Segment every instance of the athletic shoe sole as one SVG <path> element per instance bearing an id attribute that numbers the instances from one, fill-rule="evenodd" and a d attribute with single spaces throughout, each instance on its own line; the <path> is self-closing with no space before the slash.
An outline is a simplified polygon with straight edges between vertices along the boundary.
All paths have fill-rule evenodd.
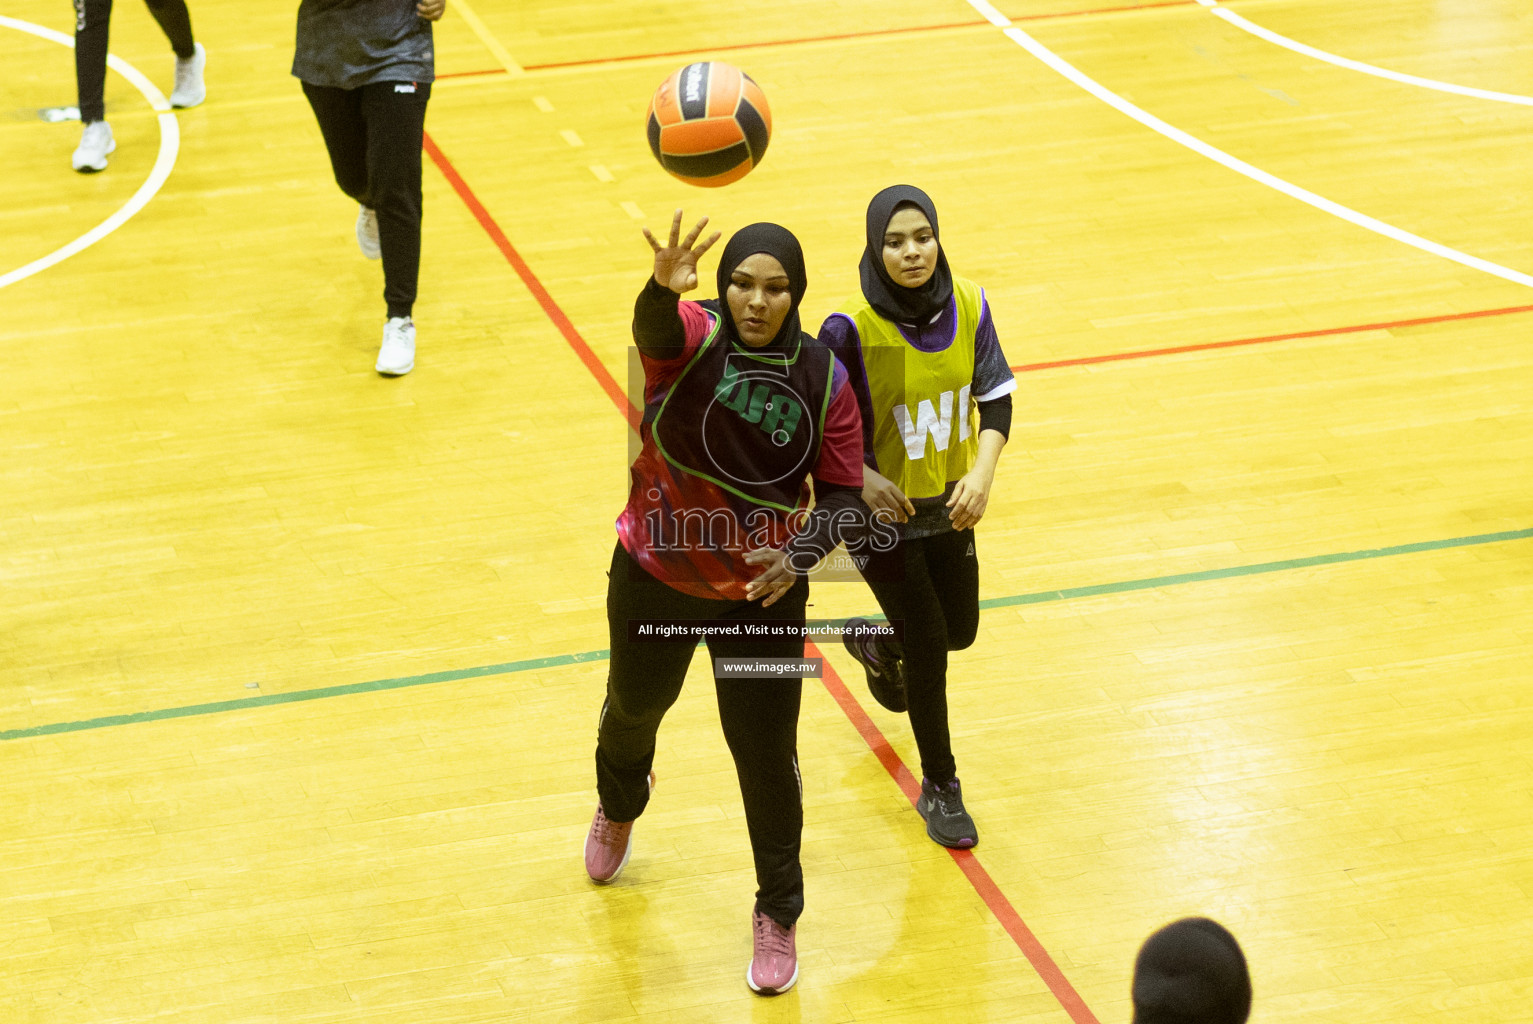
<path id="1" fill-rule="evenodd" d="M 88 174 L 103 172 L 109 164 L 105 157 L 116 151 L 115 139 L 99 160 L 99 163 L 72 164 L 74 170 L 79 173 Z"/>
<path id="2" fill-rule="evenodd" d="M 781 994 L 789 990 L 795 985 L 799 975 L 799 970 L 796 962 L 793 974 L 785 984 L 779 988 L 758 987 L 752 976 L 752 964 L 747 966 L 746 975 L 747 984 L 753 992 L 766 996 Z"/>

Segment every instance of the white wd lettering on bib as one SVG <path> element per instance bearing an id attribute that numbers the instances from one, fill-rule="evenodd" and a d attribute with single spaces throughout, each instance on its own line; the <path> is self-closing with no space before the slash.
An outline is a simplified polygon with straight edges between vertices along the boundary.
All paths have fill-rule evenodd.
<path id="1" fill-rule="evenodd" d="M 916 416 L 913 421 L 906 404 L 896 405 L 891 412 L 900 432 L 908 458 L 913 461 L 923 459 L 926 452 L 926 443 L 928 435 L 934 440 L 936 452 L 944 452 L 949 448 L 954 408 L 953 392 L 944 390 L 939 397 L 936 409 L 928 398 L 918 402 Z M 965 384 L 959 391 L 957 400 L 959 441 L 967 441 L 970 432 L 969 413 L 970 384 Z"/>
<path id="2" fill-rule="evenodd" d="M 976 338 L 985 307 L 984 292 L 970 280 L 954 277 L 952 342 L 934 352 L 915 347 L 896 323 L 879 315 L 863 298 L 853 302 L 848 311 L 836 315 L 852 320 L 863 355 L 873 426 L 873 451 L 877 469 L 913 500 L 936 498 L 971 469 L 978 452 L 976 410 L 971 388 L 975 378 Z"/>

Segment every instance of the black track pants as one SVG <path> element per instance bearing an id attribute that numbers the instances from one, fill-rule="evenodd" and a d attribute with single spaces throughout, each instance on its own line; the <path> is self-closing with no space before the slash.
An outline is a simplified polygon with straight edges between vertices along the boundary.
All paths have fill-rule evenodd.
<path id="1" fill-rule="evenodd" d="M 340 189 L 360 204 L 376 210 L 385 282 L 384 296 L 389 317 L 410 317 L 417 292 L 421 244 L 422 198 L 422 149 L 424 120 L 431 89 L 430 83 L 389 82 L 375 83 L 348 90 L 304 83 L 302 88 L 314 112 Z"/>
<path id="2" fill-rule="evenodd" d="M 972 529 L 901 541 L 890 552 L 872 550 L 863 574 L 887 619 L 902 624 L 902 644 L 893 644 L 895 656 L 903 655 L 909 716 L 925 777 L 939 784 L 953 779 L 957 770 L 950 740 L 946 694 L 948 652 L 969 648 L 976 638 L 979 617 L 978 596 L 978 566 Z"/>
<path id="3" fill-rule="evenodd" d="M 654 759 L 656 734 L 662 718 L 679 696 L 697 640 L 629 642 L 628 620 L 765 621 L 797 624 L 801 637 L 789 640 L 708 640 L 710 657 L 802 658 L 805 649 L 801 635 L 809 586 L 802 580 L 772 606 L 763 609 L 760 602 L 713 600 L 686 595 L 651 577 L 618 543 L 612 560 L 607 598 L 611 660 L 596 749 L 597 787 L 605 814 L 616 822 L 639 818 L 648 800 L 647 777 Z M 799 857 L 803 817 L 802 796 L 796 753 L 796 733 L 803 680 L 727 679 L 714 677 L 723 732 L 736 766 L 758 880 L 756 908 L 787 928 L 793 925 L 803 910 L 803 876 Z"/>
<path id="4" fill-rule="evenodd" d="M 82 122 L 87 123 L 104 119 L 104 89 L 109 41 L 109 25 L 113 0 L 74 0 L 76 12 L 75 56 L 78 96 Z M 176 55 L 182 59 L 194 56 L 194 42 L 188 10 L 184 0 L 146 0 L 148 8 L 168 38 Z"/>

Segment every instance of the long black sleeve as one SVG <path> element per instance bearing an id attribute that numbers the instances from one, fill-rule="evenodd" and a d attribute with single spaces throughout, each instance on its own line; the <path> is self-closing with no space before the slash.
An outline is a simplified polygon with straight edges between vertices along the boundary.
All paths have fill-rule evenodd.
<path id="1" fill-rule="evenodd" d="M 861 497 L 861 488 L 832 484 L 816 478 L 814 484 L 816 503 L 803 530 L 788 544 L 786 550 L 790 567 L 801 574 L 805 573 L 843 542 L 856 539 L 866 531 L 869 512 Z"/>
<path id="2" fill-rule="evenodd" d="M 978 403 L 980 431 L 995 430 L 1008 438 L 1012 418 L 1013 408 L 1012 395 L 1008 393 L 994 399 Z"/>
<path id="3" fill-rule="evenodd" d="M 877 470 L 877 462 L 873 451 L 874 419 L 866 369 L 855 323 L 851 318 L 843 314 L 833 314 L 823 323 L 818 340 L 847 368 L 848 380 L 859 409 L 863 433 L 864 465 Z"/>
<path id="4" fill-rule="evenodd" d="M 679 356 L 685 346 L 685 330 L 679 311 L 680 296 L 672 290 L 657 283 L 652 274 L 636 299 L 632 329 L 635 342 L 642 353 L 652 358 L 669 359 Z"/>

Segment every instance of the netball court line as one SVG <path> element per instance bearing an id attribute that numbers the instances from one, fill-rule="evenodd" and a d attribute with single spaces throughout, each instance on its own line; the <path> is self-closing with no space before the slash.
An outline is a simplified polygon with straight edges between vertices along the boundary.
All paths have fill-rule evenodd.
<path id="1" fill-rule="evenodd" d="M 158 156 L 148 178 L 125 204 L 100 224 L 53 252 L 16 269 L 0 275 L 0 288 L 21 281 L 55 265 L 85 249 L 111 234 L 149 203 L 168 178 L 174 166 L 179 149 L 179 125 L 166 98 L 148 78 L 121 58 L 108 54 L 107 65 L 129 80 L 146 99 L 157 114 L 161 140 Z M 73 48 L 74 40 L 71 36 L 28 22 L 0 15 L 0 27 L 7 27 Z"/>

